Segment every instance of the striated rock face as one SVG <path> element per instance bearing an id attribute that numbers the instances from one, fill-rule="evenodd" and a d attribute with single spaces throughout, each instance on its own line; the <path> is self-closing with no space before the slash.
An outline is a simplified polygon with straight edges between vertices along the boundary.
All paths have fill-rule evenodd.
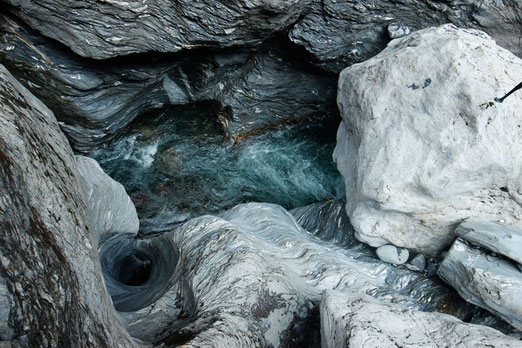
<path id="1" fill-rule="evenodd" d="M 472 243 L 488 249 L 494 252 L 502 255 L 521 264 L 522 264 L 522 230 L 508 225 L 485 221 L 478 219 L 467 219 L 457 227 L 456 233 L 458 236 Z"/>
<path id="2" fill-rule="evenodd" d="M 339 72 L 347 66 L 369 59 L 381 51 L 391 39 L 406 35 L 420 29 L 447 23 L 452 23 L 460 27 L 476 28 L 487 32 L 503 47 L 508 49 L 517 55 L 522 57 L 522 44 L 520 40 L 522 33 L 522 7 L 518 1 L 506 0 L 488 2 L 473 0 L 429 1 L 409 0 L 397 2 L 371 0 L 363 2 L 350 0 L 315 0 L 304 17 L 290 31 L 289 36 L 292 41 L 302 46 L 311 53 L 317 65 L 331 72 Z"/>
<path id="3" fill-rule="evenodd" d="M 424 310 L 441 310 L 454 307 L 453 314 L 460 315 L 465 312 L 458 299 L 447 289 L 416 273 L 385 264 L 370 256 L 371 252 L 360 248 L 346 249 L 319 239 L 301 228 L 291 214 L 279 206 L 271 204 L 251 203 L 237 206 L 219 216 L 204 216 L 190 220 L 171 232 L 136 242 L 124 236 L 107 239 L 101 247 L 101 257 L 108 286 L 129 332 L 134 336 L 149 342 L 184 343 L 188 346 L 244 347 L 265 346 L 284 347 L 315 346 L 319 343 L 317 308 L 323 290 L 332 289 L 356 291 Z M 150 261 L 150 275 L 143 283 L 135 282 L 137 277 L 123 279 L 118 275 L 125 259 L 130 269 L 144 269 L 143 264 Z M 317 220 L 327 220 L 322 210 L 314 210 Z M 127 300 L 121 295 L 128 291 Z M 301 218 L 311 220 L 303 214 Z"/>
<path id="4" fill-rule="evenodd" d="M 217 1 L 201 0 L 196 1 L 184 0 L 177 1 L 155 0 L 145 2 L 140 0 L 120 1 L 101 1 L 91 0 L 72 3 L 64 0 L 28 1 L 8 0 L 18 15 L 47 36 L 64 43 L 79 55 L 99 59 L 145 51 L 171 52 L 198 47 L 224 47 L 257 44 L 296 21 L 303 10 L 311 0 L 291 0 L 287 1 L 269 0 L 221 0 Z"/>
<path id="5" fill-rule="evenodd" d="M 234 138 L 267 126 L 324 112 L 332 107 L 336 89 L 336 77 L 318 73 L 289 53 L 279 41 L 272 41 L 257 50 L 232 49 L 219 52 L 203 51 L 170 55 L 150 55 L 100 62 L 80 58 L 61 45 L 47 38 L 6 14 L 0 14 L 0 62 L 7 66 L 25 85 L 52 109 L 75 149 L 81 151 L 88 151 L 118 135 L 135 117 L 165 105 L 181 105 L 205 101 L 215 102 L 218 115 L 226 133 Z"/>
<path id="6" fill-rule="evenodd" d="M 489 255 L 480 250 L 471 247 L 457 239 L 445 257 L 438 270 L 438 275 L 449 284 L 455 288 L 464 299 L 476 305 L 495 313 L 518 329 L 522 330 L 522 288 L 522 273 L 512 262 Z"/>
<path id="7" fill-rule="evenodd" d="M 403 38 L 392 41 L 384 51 L 366 62 L 349 67 L 342 72 L 339 80 L 338 103 L 343 119 L 338 131 L 334 160 L 345 180 L 347 195 L 347 213 L 359 239 L 376 247 L 389 243 L 434 255 L 452 242 L 456 225 L 468 217 L 478 217 L 492 221 L 501 219 L 516 226 L 522 225 L 522 207 L 520 197 L 522 190 L 522 132 L 520 114 L 522 106 L 522 95 L 515 93 L 502 103 L 494 103 L 494 97 L 502 95 L 522 80 L 522 60 L 496 45 L 490 37 L 480 31 L 459 29 L 451 25 L 422 30 Z"/>
<path id="8" fill-rule="evenodd" d="M 322 298 L 320 315 L 321 319 L 322 348 L 340 348 L 349 347 L 353 348 L 376 347 L 388 348 L 399 347 L 522 347 L 522 342 L 503 334 L 497 330 L 479 325 L 467 324 L 452 316 L 439 313 L 428 313 L 406 308 L 400 305 L 381 302 L 369 296 L 337 291 L 325 291 Z"/>
<path id="9" fill-rule="evenodd" d="M 104 286 L 97 254 L 97 239 L 95 225 L 91 222 L 82 177 L 78 171 L 75 159 L 51 111 L 16 81 L 4 67 L 0 66 L 0 226 L 0 338 L 16 346 L 133 347 L 137 344 L 128 336 L 116 314 Z"/>

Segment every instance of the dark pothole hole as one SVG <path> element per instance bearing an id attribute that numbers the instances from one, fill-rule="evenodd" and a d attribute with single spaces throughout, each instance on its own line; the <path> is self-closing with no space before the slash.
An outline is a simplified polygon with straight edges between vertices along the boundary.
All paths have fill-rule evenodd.
<path id="1" fill-rule="evenodd" d="M 121 283 L 130 286 L 137 286 L 145 284 L 149 280 L 152 268 L 152 264 L 150 259 L 146 255 L 139 253 L 129 255 L 121 260 L 121 262 L 117 276 L 117 280 Z"/>

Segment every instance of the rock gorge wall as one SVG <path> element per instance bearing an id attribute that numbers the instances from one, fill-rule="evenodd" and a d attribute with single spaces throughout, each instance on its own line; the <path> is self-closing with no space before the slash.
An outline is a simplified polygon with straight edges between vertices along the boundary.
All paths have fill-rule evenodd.
<path id="1" fill-rule="evenodd" d="M 443 311 L 473 321 L 477 310 L 463 303 L 452 290 L 416 272 L 379 261 L 371 248 L 356 241 L 354 235 L 374 246 L 390 242 L 435 255 L 454 239 L 453 228 L 472 211 L 488 218 L 520 223 L 520 95 L 515 95 L 500 105 L 490 101 L 522 80 L 520 59 L 502 49 L 483 33 L 443 26 L 390 42 L 420 28 L 447 22 L 486 31 L 515 54 L 521 55 L 521 7 L 519 1 L 415 1 L 389 2 L 317 1 L 87 1 L 79 2 L 10 0 L 0 3 L 0 62 L 57 114 L 58 124 L 53 113 L 0 66 L 0 219 L 0 341 L 15 346 L 53 346 L 130 347 L 144 345 L 229 346 L 233 347 L 292 346 L 338 345 L 337 340 L 376 338 L 382 345 L 397 341 L 412 345 L 447 343 L 447 338 L 435 335 L 409 342 L 401 326 L 383 332 L 380 327 L 406 313 L 419 325 L 419 332 L 426 332 L 435 324 L 475 338 L 453 337 L 451 343 L 520 346 L 520 341 L 489 328 L 486 336 L 479 328 L 439 314 L 416 311 Z M 343 118 L 336 157 L 348 185 L 347 210 L 355 228 L 350 225 L 341 202 L 325 202 L 293 210 L 292 215 L 276 205 L 254 203 L 239 205 L 219 215 L 195 218 L 164 234 L 137 240 L 139 223 L 134 206 L 122 186 L 111 180 L 92 159 L 73 155 L 60 126 L 76 151 L 88 151 L 119 135 L 137 116 L 167 104 L 214 102 L 226 134 L 237 139 L 256 130 L 328 110 L 335 101 L 337 72 L 378 54 L 389 43 L 389 48 L 369 61 L 351 66 L 340 75 L 338 104 Z M 472 251 L 458 259 L 458 240 L 439 274 L 451 273 Z M 518 326 L 519 309 L 506 311 L 482 298 L 487 307 Z M 415 172 L 430 147 L 421 141 L 440 145 L 424 173 Z M 359 304 L 375 309 L 366 316 L 344 318 L 342 312 L 360 313 Z M 358 293 L 352 298 L 338 297 L 330 290 Z M 378 329 L 358 323 L 372 321 Z M 376 118 L 384 128 L 372 128 Z M 446 103 L 462 113 L 446 110 Z"/>

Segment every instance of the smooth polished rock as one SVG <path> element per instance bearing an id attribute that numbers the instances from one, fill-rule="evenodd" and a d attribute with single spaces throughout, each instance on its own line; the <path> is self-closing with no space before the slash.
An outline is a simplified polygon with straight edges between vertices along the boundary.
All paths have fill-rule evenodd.
<path id="1" fill-rule="evenodd" d="M 409 256 L 409 251 L 406 249 L 398 248 L 392 245 L 384 245 L 376 249 L 376 253 L 380 260 L 384 262 L 395 264 L 404 264 L 408 260 Z"/>
<path id="2" fill-rule="evenodd" d="M 512 262 L 492 256 L 469 246 L 457 239 L 447 254 L 439 267 L 437 274 L 445 281 L 457 290 L 462 297 L 469 302 L 486 309 L 502 318 L 519 330 L 522 330 L 522 274 Z"/>
<path id="3" fill-rule="evenodd" d="M 328 290 L 323 293 L 320 309 L 322 348 L 354 348 L 377 347 L 387 348 L 400 347 L 457 347 L 461 348 L 474 347 L 522 347 L 521 341 L 506 335 L 494 329 L 480 325 L 468 324 L 452 316 L 440 313 L 431 313 L 410 309 L 394 303 L 384 303 L 370 296 L 346 292 Z"/>
<path id="4" fill-rule="evenodd" d="M 500 223 L 484 221 L 479 219 L 467 219 L 460 224 L 456 230 L 456 234 L 460 237 L 472 243 L 483 247 L 493 252 L 500 254 L 517 262 L 522 264 L 522 230 L 515 227 Z"/>
<path id="5" fill-rule="evenodd" d="M 423 254 L 417 254 L 411 261 L 404 265 L 409 269 L 415 271 L 423 272 L 426 267 L 426 259 Z"/>
<path id="6" fill-rule="evenodd" d="M 522 107 L 522 94 L 514 93 L 502 103 L 494 103 L 494 98 L 505 93 L 522 80 L 522 60 L 499 46 L 483 32 L 446 25 L 440 27 L 421 30 L 403 38 L 392 41 L 383 52 L 371 59 L 343 70 L 339 79 L 338 104 L 343 120 L 338 131 L 334 158 L 346 184 L 347 213 L 359 239 L 375 247 L 390 243 L 429 255 L 437 254 L 454 240 L 456 226 L 466 218 L 475 217 L 487 220 L 503 220 L 508 224 L 522 227 L 522 201 L 520 197 L 522 178 L 522 129 L 520 125 L 520 111 Z"/>
<path id="7" fill-rule="evenodd" d="M 339 72 L 347 66 L 369 59 L 384 49 L 390 40 L 406 35 L 414 31 L 451 22 L 458 26 L 479 29 L 488 33 L 503 47 L 522 57 L 522 44 L 520 40 L 522 33 L 522 7 L 518 1 L 504 0 L 489 2 L 475 0 L 425 1 L 413 0 L 397 1 L 380 1 L 374 0 L 362 2 L 351 0 L 315 0 L 310 9 L 305 15 L 292 29 L 289 34 L 290 39 L 297 44 L 302 46 L 313 56 L 315 64 L 331 72 Z"/>
<path id="8" fill-rule="evenodd" d="M 200 102 L 212 102 L 218 118 L 228 136 L 238 139 L 245 134 L 288 121 L 323 113 L 335 108 L 336 76 L 319 73 L 293 55 L 280 40 L 271 40 L 256 50 L 240 49 L 227 49 L 219 52 L 204 50 L 175 54 L 148 54 L 123 58 L 117 58 L 101 62 L 80 58 L 61 45 L 43 36 L 12 16 L 0 12 L 0 62 L 8 67 L 14 75 L 52 109 L 75 150 L 87 152 L 119 135 L 135 118 L 152 110 L 171 105 L 182 105 Z"/>
<path id="9" fill-rule="evenodd" d="M 75 156 L 79 172 L 85 183 L 85 189 L 87 200 L 87 204 L 93 226 L 98 235 L 98 239 L 106 237 L 105 235 L 114 233 L 136 235 L 139 229 L 139 221 L 135 207 L 133 203 L 122 185 L 114 180 L 105 173 L 94 159 L 79 155 Z"/>
<path id="10" fill-rule="evenodd" d="M 88 212 L 83 183 L 73 154 L 51 111 L 25 88 L 13 78 L 4 66 L 0 65 L 0 222 L 0 273 L 6 284 L 10 303 L 8 346 L 97 347 L 103 346 L 120 347 L 134 347 L 139 345 L 126 332 L 114 309 L 104 285 L 97 253 L 97 237 Z M 2 315 L 5 307 L 0 305 Z M 2 333 L 7 331 L 3 324 Z"/>
<path id="11" fill-rule="evenodd" d="M 106 278 L 112 278 L 112 285 L 117 285 L 117 301 L 128 330 L 137 337 L 146 341 L 183 344 L 190 347 L 203 346 L 251 347 L 258 346 L 291 347 L 320 341 L 317 311 L 322 291 L 328 289 L 356 291 L 423 310 L 449 310 L 456 315 L 465 315 L 463 304 L 448 288 L 438 285 L 421 274 L 386 264 L 356 248 L 348 249 L 320 239 L 301 228 L 293 216 L 281 207 L 273 204 L 249 203 L 239 205 L 218 216 L 204 216 L 189 220 L 171 232 L 137 242 L 122 236 L 106 240 L 101 247 L 101 258 Z M 131 255 L 141 255 L 142 259 L 151 259 L 152 269 L 165 268 L 151 275 L 146 282 L 138 286 L 125 286 L 118 275 L 122 261 Z M 106 255 L 117 262 L 105 263 Z M 120 294 L 128 290 L 128 301 Z M 152 261 L 152 255 L 161 255 L 166 255 Z M 333 217 L 338 216 L 333 209 Z"/>
<path id="12" fill-rule="evenodd" d="M 355 237 L 353 229 L 346 214 L 344 203 L 334 200 L 328 200 L 330 201 L 314 203 L 306 206 L 293 209 L 290 212 L 302 228 L 320 238 L 327 241 L 331 241 L 341 246 L 348 248 L 355 248 L 362 245 Z"/>
<path id="13" fill-rule="evenodd" d="M 200 47 L 217 47 L 243 46 L 258 44 L 295 22 L 311 0 L 199 0 L 195 1 L 181 0 L 174 2 L 166 0 L 152 0 L 104 1 L 90 0 L 72 3 L 66 0 L 7 0 L 15 12 L 32 26 L 47 36 L 63 43 L 81 56 L 100 59 L 146 51 L 171 52 Z"/>

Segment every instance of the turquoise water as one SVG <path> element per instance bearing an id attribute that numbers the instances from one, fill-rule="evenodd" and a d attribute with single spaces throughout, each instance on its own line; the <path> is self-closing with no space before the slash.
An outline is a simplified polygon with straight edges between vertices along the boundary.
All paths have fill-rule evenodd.
<path id="1" fill-rule="evenodd" d="M 92 152 L 90 156 L 98 160 L 103 169 L 113 178 L 123 184 L 136 206 L 141 220 L 144 233 L 165 228 L 172 224 L 196 216 L 221 211 L 239 203 L 253 201 L 277 203 L 289 209 L 327 198 L 344 199 L 344 183 L 333 162 L 331 154 L 335 145 L 335 136 L 338 120 L 334 117 L 325 117 L 304 122 L 297 125 L 288 125 L 246 138 L 236 144 L 225 138 L 209 107 L 201 106 L 172 107 L 143 116 L 130 127 L 130 131 L 122 137 L 101 149 Z"/>

